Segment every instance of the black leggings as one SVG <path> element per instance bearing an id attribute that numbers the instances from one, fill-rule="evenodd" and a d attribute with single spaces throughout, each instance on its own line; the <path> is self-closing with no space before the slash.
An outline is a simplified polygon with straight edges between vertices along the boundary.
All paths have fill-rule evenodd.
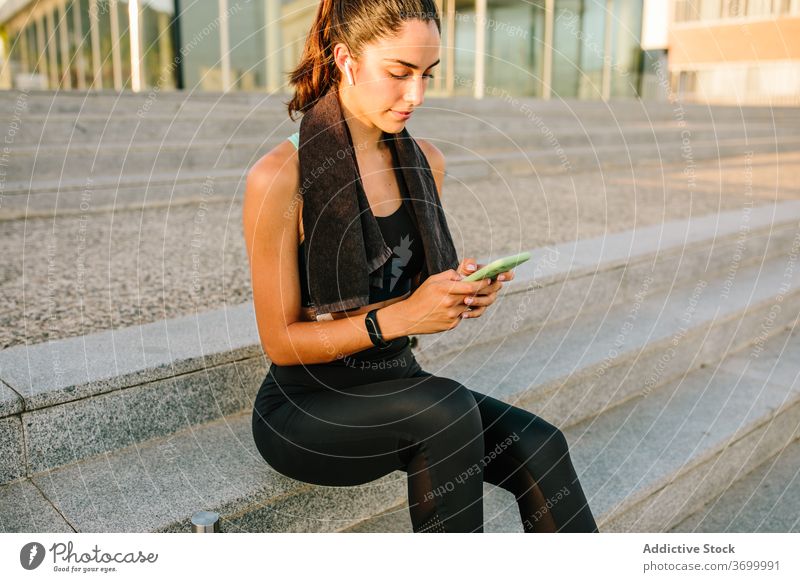
<path id="1" fill-rule="evenodd" d="M 399 469 L 407 472 L 409 510 L 414 532 L 483 532 L 483 482 L 502 487 L 516 495 L 524 532 L 595 532 L 599 531 L 569 456 L 567 440 L 560 430 L 530 412 L 468 389 L 455 380 L 430 374 L 420 368 L 405 337 L 393 341 L 389 348 L 381 352 L 375 347 L 327 364 L 280 366 L 272 364 L 255 401 L 252 422 L 254 440 L 261 455 L 273 469 L 290 478 L 317 485 L 346 486 L 365 484 Z"/>

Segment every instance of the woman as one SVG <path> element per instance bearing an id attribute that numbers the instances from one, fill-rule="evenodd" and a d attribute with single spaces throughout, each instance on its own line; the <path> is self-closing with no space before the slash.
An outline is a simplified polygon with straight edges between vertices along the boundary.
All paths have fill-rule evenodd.
<path id="1" fill-rule="evenodd" d="M 495 484 L 515 494 L 525 532 L 597 532 L 597 527 L 570 460 L 567 442 L 561 431 L 534 414 L 472 390 L 455 381 L 422 370 L 411 351 L 409 336 L 451 330 L 465 317 L 481 317 L 504 284 L 501 279 L 467 283 L 462 277 L 480 267 L 473 258 L 452 262 L 450 233 L 435 221 L 444 175 L 444 158 L 438 149 L 421 139 L 414 150 L 400 150 L 387 136 L 405 135 L 405 114 L 422 105 L 424 90 L 440 51 L 440 23 L 434 0 L 322 0 L 302 60 L 290 80 L 297 90 L 288 112 L 304 111 L 304 123 L 326 97 L 346 122 L 348 146 L 353 147 L 359 193 L 369 204 L 364 226 L 374 217 L 392 255 L 370 274 L 369 299 L 328 304 L 349 306 L 320 318 L 316 299 L 328 283 L 318 270 L 327 269 L 330 261 L 313 254 L 304 235 L 320 226 L 336 227 L 334 221 L 311 221 L 309 189 L 299 194 L 301 181 L 316 149 L 308 145 L 315 134 L 301 125 L 300 139 L 285 141 L 259 160 L 248 173 L 243 215 L 260 340 L 272 363 L 253 408 L 253 437 L 267 464 L 286 476 L 309 483 L 332 486 L 365 484 L 398 469 L 407 472 L 409 510 L 414 532 L 483 532 L 483 481 Z M 423 151 L 425 161 L 410 170 L 397 171 L 399 152 Z M 411 184 L 423 184 L 435 182 L 435 195 L 420 205 Z M 327 205 L 341 211 L 344 198 L 329 195 L 345 184 L 329 184 Z M 434 255 L 457 267 L 427 274 Z M 316 248 L 338 249 L 337 242 L 324 239 Z M 353 285 L 366 284 L 366 275 L 353 272 Z M 430 240 L 447 241 L 442 250 Z"/>

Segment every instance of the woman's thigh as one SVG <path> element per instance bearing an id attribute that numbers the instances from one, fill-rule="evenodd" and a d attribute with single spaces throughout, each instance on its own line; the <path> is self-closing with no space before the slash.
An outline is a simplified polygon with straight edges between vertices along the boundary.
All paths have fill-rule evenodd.
<path id="1" fill-rule="evenodd" d="M 309 483 L 338 486 L 367 483 L 396 470 L 404 470 L 422 442 L 433 438 L 456 450 L 481 437 L 480 417 L 472 393 L 455 380 L 430 375 L 421 377 L 398 378 L 336 390 L 322 390 L 293 396 L 263 418 L 256 409 L 253 416 L 253 433 L 260 453 L 273 468 L 286 476 Z"/>
<path id="2" fill-rule="evenodd" d="M 558 428 L 532 412 L 475 391 L 471 391 L 478 405 L 482 420 L 485 455 L 481 462 L 485 481 L 509 489 L 519 476 L 513 474 L 523 467 L 537 464 L 544 472 L 550 467 L 543 467 L 542 464 L 555 465 L 567 452 L 567 445 L 563 434 Z"/>
<path id="3" fill-rule="evenodd" d="M 564 456 L 568 454 L 566 440 L 560 429 L 528 410 L 515 406 L 483 393 L 473 390 L 469 390 L 477 404 L 481 419 L 484 448 L 484 456 L 472 469 L 469 475 L 480 475 L 485 482 L 511 489 L 520 476 L 515 474 L 524 466 L 538 463 L 543 473 L 550 467 L 542 467 L 543 464 L 554 465 Z M 415 377 L 432 376 L 429 372 L 419 370 Z"/>

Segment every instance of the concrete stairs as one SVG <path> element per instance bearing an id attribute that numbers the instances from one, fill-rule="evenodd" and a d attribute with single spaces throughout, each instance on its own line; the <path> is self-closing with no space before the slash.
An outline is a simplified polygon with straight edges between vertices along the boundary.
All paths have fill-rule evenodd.
<path id="1" fill-rule="evenodd" d="M 72 92 L 66 93 L 8 91 L 0 96 L 13 128 L 6 163 L 5 197 L 0 219 L 78 211 L 90 196 L 92 211 L 177 204 L 200 200 L 203 190 L 213 187 L 215 202 L 229 203 L 242 195 L 246 170 L 259 158 L 300 127 L 285 114 L 288 95 L 157 93 L 153 94 Z M 683 162 L 688 165 L 734 155 L 796 151 L 799 145 L 800 112 L 793 108 L 740 108 L 614 100 L 605 105 L 576 101 L 544 101 L 520 98 L 477 100 L 462 98 L 429 98 L 407 124 L 413 136 L 430 140 L 448 156 L 448 180 L 469 181 L 499 175 L 535 176 L 541 174 Z"/>
<path id="2" fill-rule="evenodd" d="M 799 204 L 785 202 L 732 212 L 535 249 L 487 315 L 444 334 L 418 337 L 417 357 L 425 369 L 535 412 L 565 430 L 576 466 L 602 531 L 719 531 L 758 526 L 760 531 L 797 531 L 797 522 L 774 508 L 795 509 L 798 423 L 798 241 Z M 0 351 L 0 531 L 189 531 L 190 515 L 201 508 L 221 513 L 223 531 L 409 531 L 405 473 L 397 472 L 358 488 L 319 487 L 297 482 L 272 470 L 257 453 L 250 430 L 252 402 L 269 364 L 259 342 L 251 303 L 191 316 Z M 151 93 L 11 91 L 0 93 L 9 129 L 0 221 L 198 203 L 231 203 L 243 195 L 245 171 L 255 160 L 299 128 L 286 116 L 287 95 L 161 92 Z M 797 152 L 800 111 L 790 108 L 737 108 L 615 100 L 608 103 L 522 99 L 429 98 L 408 124 L 411 135 L 433 141 L 448 156 L 448 181 L 472 183 L 490 176 L 554 174 L 681 162 L 687 166 L 739 154 Z M 486 531 L 522 531 L 513 496 L 486 484 Z"/>
<path id="3" fill-rule="evenodd" d="M 714 532 L 721 522 L 709 518 L 692 525 L 691 517 L 712 507 L 730 508 L 730 496 L 771 459 L 794 450 L 800 416 L 800 384 L 797 378 L 800 337 L 795 329 L 800 306 L 800 202 L 755 207 L 750 213 L 730 212 L 532 250 L 533 259 L 520 267 L 490 312 L 447 333 L 419 337 L 416 353 L 423 368 L 534 412 L 565 430 L 576 468 L 602 531 L 667 531 L 681 527 Z M 252 403 L 269 362 L 260 348 L 251 303 L 189 317 L 0 351 L 0 530 L 5 531 L 188 531 L 192 512 L 202 509 L 220 512 L 224 531 L 269 532 L 408 531 L 405 474 L 399 471 L 360 487 L 320 487 L 297 482 L 272 470 L 257 453 L 250 430 Z M 486 531 L 522 531 L 512 495 L 486 484 Z M 763 526 L 780 532 L 786 521 Z"/>
<path id="4" fill-rule="evenodd" d="M 794 440 L 779 453 L 764 462 L 751 472 L 735 481 L 720 496 L 696 513 L 691 515 L 669 531 L 675 532 L 694 532 L 705 531 L 728 532 L 789 532 L 796 533 L 800 531 L 800 442 Z M 787 434 L 787 440 L 798 435 Z"/>

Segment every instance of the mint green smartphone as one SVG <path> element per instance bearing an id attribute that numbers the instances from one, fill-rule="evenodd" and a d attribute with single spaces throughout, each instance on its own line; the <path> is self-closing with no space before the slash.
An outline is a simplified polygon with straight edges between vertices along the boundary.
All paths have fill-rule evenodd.
<path id="1" fill-rule="evenodd" d="M 526 251 L 522 253 L 501 258 L 494 261 L 461 280 L 464 281 L 475 281 L 489 278 L 492 279 L 502 272 L 508 271 L 529 260 L 531 256 L 530 252 Z"/>

